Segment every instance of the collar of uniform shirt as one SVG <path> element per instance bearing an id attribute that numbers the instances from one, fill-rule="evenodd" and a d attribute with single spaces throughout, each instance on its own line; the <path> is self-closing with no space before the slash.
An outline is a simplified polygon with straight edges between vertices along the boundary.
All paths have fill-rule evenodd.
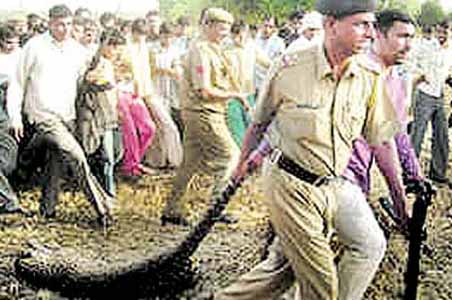
<path id="1" fill-rule="evenodd" d="M 317 54 L 318 60 L 318 79 L 321 80 L 326 78 L 330 78 L 334 80 L 340 80 L 341 78 L 352 77 L 357 73 L 357 67 L 356 63 L 353 58 L 353 56 L 346 59 L 341 65 L 336 68 L 338 68 L 336 72 L 340 72 L 340 76 L 336 77 L 335 72 L 328 61 L 326 51 L 324 47 L 318 47 L 319 50 Z"/>

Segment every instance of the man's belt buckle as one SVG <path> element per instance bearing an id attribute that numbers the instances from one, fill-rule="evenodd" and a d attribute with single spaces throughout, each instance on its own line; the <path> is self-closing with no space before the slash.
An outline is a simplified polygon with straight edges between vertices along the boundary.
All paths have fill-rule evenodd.
<path id="1" fill-rule="evenodd" d="M 274 149 L 270 155 L 269 158 L 271 166 L 277 164 L 282 154 L 282 151 L 278 149 Z"/>
<path id="2" fill-rule="evenodd" d="M 331 176 L 321 176 L 312 184 L 317 187 L 318 187 L 328 183 L 329 182 L 333 179 L 335 178 Z"/>

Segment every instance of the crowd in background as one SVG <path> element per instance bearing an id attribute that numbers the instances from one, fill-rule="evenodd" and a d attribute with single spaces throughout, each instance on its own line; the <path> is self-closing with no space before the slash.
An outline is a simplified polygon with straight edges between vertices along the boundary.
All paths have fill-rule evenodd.
<path id="1" fill-rule="evenodd" d="M 0 26 L 0 69 L 2 89 L 1 117 L 2 171 L 2 211 L 20 211 L 19 202 L 6 177 L 14 170 L 17 156 L 26 156 L 40 147 L 51 153 L 46 161 L 49 181 L 43 188 L 42 215 L 54 217 L 63 154 L 58 151 L 77 157 L 76 170 L 82 171 L 88 196 L 94 200 L 96 210 L 104 221 L 108 218 L 110 208 L 115 202 L 117 173 L 133 178 L 141 175 L 156 174 L 162 169 L 176 169 L 183 161 L 184 128 L 184 100 L 189 92 L 186 88 L 188 54 L 191 47 L 204 36 L 205 19 L 203 12 L 197 24 L 184 15 L 176 20 L 163 20 L 159 11 L 149 11 L 141 19 L 124 19 L 112 13 L 104 13 L 98 18 L 87 8 L 78 8 L 73 14 L 64 4 L 52 8 L 46 17 L 34 13 L 11 15 Z M 232 24 L 231 33 L 222 43 L 228 66 L 234 74 L 238 94 L 229 102 L 227 120 L 229 129 L 236 145 L 240 148 L 259 91 L 273 63 L 285 54 L 290 60 L 290 54 L 321 42 L 323 38 L 322 15 L 297 9 L 283 23 L 274 16 L 267 16 L 258 24 L 248 24 L 238 19 Z M 447 41 L 452 28 L 445 22 L 436 26 L 426 26 L 413 47 L 413 60 L 398 69 L 417 85 L 414 95 L 412 137 L 415 150 L 419 156 L 428 121 L 433 123 L 433 137 L 431 178 L 441 183 L 448 183 L 446 172 L 448 156 L 448 124 L 446 118 L 450 100 L 446 83 L 449 76 L 451 49 Z M 37 136 L 55 146 L 43 147 Z"/>
<path id="2" fill-rule="evenodd" d="M 89 9 L 79 8 L 73 13 L 64 5 L 54 6 L 46 17 L 34 13 L 10 15 L 0 26 L 0 71 L 3 75 L 3 108 L 5 143 L 8 147 L 7 163 L 15 162 L 18 150 L 25 158 L 40 152 L 53 152 L 36 140 L 43 139 L 55 143 L 57 148 L 78 156 L 78 168 L 84 170 L 88 195 L 105 200 L 95 200 L 97 209 L 104 217 L 116 194 L 117 173 L 132 178 L 145 174 L 156 174 L 162 169 L 175 169 L 181 164 L 183 157 L 182 143 L 185 123 L 182 116 L 184 93 L 184 68 L 190 46 L 203 36 L 203 13 L 197 25 L 184 15 L 176 20 L 162 20 L 159 11 L 150 11 L 142 18 L 124 19 L 106 11 L 97 18 Z M 232 33 L 225 43 L 233 72 L 238 72 L 241 92 L 246 93 L 250 107 L 254 105 L 256 92 L 272 62 L 284 52 L 287 46 L 299 49 L 321 39 L 321 18 L 319 14 L 295 11 L 281 27 L 275 17 L 269 16 L 260 24 L 251 25 L 239 20 L 232 27 Z M 49 182 L 43 189 L 42 216 L 54 216 L 61 167 L 58 162 L 65 155 L 55 154 L 45 158 Z M 228 123 L 235 142 L 240 147 L 246 127 L 250 118 L 238 101 L 231 101 Z M 5 211 L 20 211 L 17 198 L 9 196 L 5 199 Z M 16 166 L 3 167 L 4 175 L 9 175 Z M 15 195 L 5 176 L 5 188 L 11 195 Z M 49 47 L 54 45 L 61 51 L 61 59 Z M 50 139 L 46 130 L 61 132 Z M 46 123 L 53 118 L 58 119 L 58 125 Z M 34 137 L 35 132 L 40 132 L 41 138 Z M 96 186 L 99 182 L 103 192 Z"/>

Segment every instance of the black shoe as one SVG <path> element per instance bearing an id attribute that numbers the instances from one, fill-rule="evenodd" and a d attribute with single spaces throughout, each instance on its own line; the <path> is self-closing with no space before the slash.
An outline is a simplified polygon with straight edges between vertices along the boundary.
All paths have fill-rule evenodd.
<path id="1" fill-rule="evenodd" d="M 41 207 L 39 209 L 39 215 L 44 218 L 47 219 L 55 219 L 56 217 L 56 213 L 55 211 L 51 212 L 49 212 L 45 209 Z"/>
<path id="2" fill-rule="evenodd" d="M 161 225 L 164 226 L 168 224 L 169 223 L 180 226 L 189 227 L 190 225 L 190 224 L 184 217 L 178 216 L 170 216 L 162 215 L 160 221 L 161 219 Z"/>
<path id="3" fill-rule="evenodd" d="M 446 185 L 450 188 L 452 188 L 452 182 L 447 178 L 430 177 L 429 179 L 433 182 L 438 185 Z"/>
<path id="4" fill-rule="evenodd" d="M 114 222 L 114 220 L 112 216 L 108 214 L 104 214 L 106 215 L 102 215 L 97 218 L 97 224 L 100 228 L 104 228 L 105 229 L 110 227 L 113 226 Z"/>
<path id="5" fill-rule="evenodd" d="M 229 214 L 223 214 L 214 220 L 217 222 L 229 225 L 238 223 L 238 218 L 235 217 Z"/>

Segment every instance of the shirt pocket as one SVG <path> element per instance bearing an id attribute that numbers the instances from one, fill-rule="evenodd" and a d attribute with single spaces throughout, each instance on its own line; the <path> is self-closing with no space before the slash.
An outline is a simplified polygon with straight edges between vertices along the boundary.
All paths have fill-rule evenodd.
<path id="1" fill-rule="evenodd" d="M 319 103 L 307 101 L 302 101 L 304 102 L 292 103 L 281 108 L 278 114 L 278 125 L 280 129 L 289 139 L 294 140 L 304 139 L 311 140 L 318 140 L 326 137 L 330 128 L 325 119 L 327 112 L 321 110 L 321 106 Z"/>
<path id="2" fill-rule="evenodd" d="M 283 102 L 287 108 L 292 109 L 308 109 L 317 110 L 323 108 L 324 104 L 321 93 L 318 91 L 313 91 L 312 89 L 294 85 L 292 85 L 288 91 L 284 93 L 281 93 L 282 95 Z"/>

